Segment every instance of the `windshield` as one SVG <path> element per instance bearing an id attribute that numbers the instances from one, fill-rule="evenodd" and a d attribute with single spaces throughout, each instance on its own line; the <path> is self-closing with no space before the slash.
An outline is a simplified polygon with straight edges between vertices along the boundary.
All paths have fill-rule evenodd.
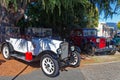
<path id="1" fill-rule="evenodd" d="M 5 27 L 5 32 L 6 36 L 13 37 L 17 37 L 21 34 L 20 33 L 19 27 Z"/>
<path id="2" fill-rule="evenodd" d="M 52 29 L 48 28 L 28 28 L 27 31 L 26 35 L 27 34 L 32 35 L 34 37 L 47 37 L 52 36 Z"/>
<path id="3" fill-rule="evenodd" d="M 97 36 L 97 30 L 93 30 L 95 29 L 91 30 L 83 30 L 83 36 Z"/>

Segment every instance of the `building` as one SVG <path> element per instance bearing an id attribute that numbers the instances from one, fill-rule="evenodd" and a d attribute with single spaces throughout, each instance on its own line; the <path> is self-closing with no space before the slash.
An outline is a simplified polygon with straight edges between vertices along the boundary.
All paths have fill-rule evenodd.
<path id="1" fill-rule="evenodd" d="M 97 28 L 98 32 L 98 36 L 107 37 L 113 37 L 114 35 L 117 31 L 117 24 L 116 23 L 108 22 L 110 23 L 101 22 L 103 23 L 99 23 Z"/>

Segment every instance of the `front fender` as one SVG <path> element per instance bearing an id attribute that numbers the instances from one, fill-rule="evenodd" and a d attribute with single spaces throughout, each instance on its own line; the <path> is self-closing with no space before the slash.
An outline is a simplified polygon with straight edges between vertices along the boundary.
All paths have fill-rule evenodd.
<path id="1" fill-rule="evenodd" d="M 2 45 L 0 51 L 2 51 L 4 45 L 7 44 L 8 48 L 9 46 L 10 52 L 14 51 L 14 49 L 12 45 L 12 44 L 9 43 L 9 42 L 6 42 L 2 43 Z"/>
<path id="2" fill-rule="evenodd" d="M 76 46 L 75 47 L 75 51 L 78 51 L 76 52 L 81 53 L 81 51 L 80 47 Z"/>
<path id="3" fill-rule="evenodd" d="M 94 42 L 90 42 L 90 46 L 93 47 L 97 47 L 95 43 Z"/>
<path id="4" fill-rule="evenodd" d="M 35 61 L 36 61 L 40 60 L 43 55 L 48 54 L 52 56 L 52 58 L 53 58 L 57 60 L 59 59 L 59 56 L 55 53 L 51 51 L 47 50 L 45 51 L 44 51 L 40 53 L 38 53 L 40 54 L 36 56 L 34 60 Z"/>

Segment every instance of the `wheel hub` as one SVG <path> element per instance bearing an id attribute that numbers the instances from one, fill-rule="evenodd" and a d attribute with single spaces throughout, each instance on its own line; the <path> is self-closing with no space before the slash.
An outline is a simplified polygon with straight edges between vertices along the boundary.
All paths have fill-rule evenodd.
<path id="1" fill-rule="evenodd" d="M 8 47 L 4 47 L 3 50 L 3 54 L 5 58 L 8 58 L 9 54 Z"/>
<path id="2" fill-rule="evenodd" d="M 74 64 L 72 65 L 76 64 L 77 60 L 77 56 L 73 53 L 72 57 L 71 58 L 71 64 Z"/>
<path id="3" fill-rule="evenodd" d="M 43 59 L 43 67 L 44 71 L 48 74 L 52 74 L 54 71 L 54 66 L 53 62 L 50 58 L 47 58 Z"/>

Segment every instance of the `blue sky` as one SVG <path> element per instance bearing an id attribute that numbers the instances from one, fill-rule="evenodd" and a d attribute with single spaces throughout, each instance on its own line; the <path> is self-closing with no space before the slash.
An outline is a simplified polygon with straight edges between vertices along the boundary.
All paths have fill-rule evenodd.
<path id="1" fill-rule="evenodd" d="M 116 15 L 118 14 L 114 15 L 113 16 L 112 18 L 110 17 L 106 19 L 104 19 L 104 15 L 102 14 L 98 17 L 100 17 L 99 20 L 99 22 L 111 22 L 118 23 L 119 20 L 120 22 L 120 15 Z"/>
<path id="2" fill-rule="evenodd" d="M 118 23 L 119 20 L 120 22 L 120 15 L 115 14 L 115 16 L 114 14 L 112 18 L 110 17 L 106 19 L 104 19 L 104 14 L 103 13 L 98 17 L 100 17 L 99 20 L 99 22 L 111 22 Z M 111 5 L 111 6 L 114 10 L 116 3 L 112 4 Z"/>

